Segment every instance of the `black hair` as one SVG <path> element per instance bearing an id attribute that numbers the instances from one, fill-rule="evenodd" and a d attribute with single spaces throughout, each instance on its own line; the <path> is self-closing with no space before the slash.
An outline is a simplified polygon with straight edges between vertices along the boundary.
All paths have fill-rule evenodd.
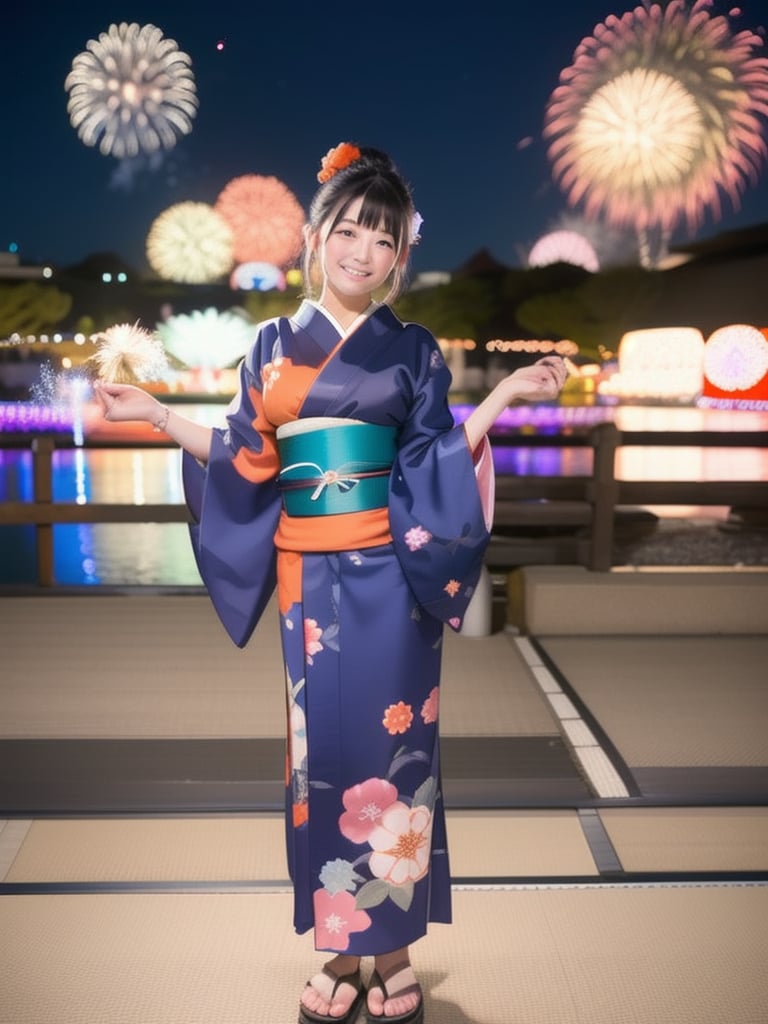
<path id="1" fill-rule="evenodd" d="M 360 153 L 359 157 L 337 172 L 319 187 L 310 205 L 308 227 L 313 233 L 320 235 L 323 228 L 327 226 L 326 234 L 333 230 L 353 203 L 362 197 L 362 203 L 357 222 L 365 228 L 386 230 L 394 239 L 396 255 L 390 288 L 384 301 L 390 301 L 399 294 L 405 281 L 406 258 L 410 242 L 415 211 L 409 187 L 388 155 L 382 151 L 371 147 L 357 147 Z M 306 248 L 304 256 L 304 274 L 305 288 L 312 289 L 315 252 Z"/>

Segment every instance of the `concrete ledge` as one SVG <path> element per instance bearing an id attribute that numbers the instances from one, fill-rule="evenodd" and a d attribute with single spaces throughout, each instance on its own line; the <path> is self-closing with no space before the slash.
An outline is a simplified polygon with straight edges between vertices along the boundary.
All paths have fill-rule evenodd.
<path id="1" fill-rule="evenodd" d="M 580 566 L 545 566 L 524 566 L 510 573 L 508 579 L 508 623 L 525 633 L 536 635 L 704 635 L 723 634 L 760 635 L 768 633 L 768 572 L 687 572 L 592 572 Z"/>

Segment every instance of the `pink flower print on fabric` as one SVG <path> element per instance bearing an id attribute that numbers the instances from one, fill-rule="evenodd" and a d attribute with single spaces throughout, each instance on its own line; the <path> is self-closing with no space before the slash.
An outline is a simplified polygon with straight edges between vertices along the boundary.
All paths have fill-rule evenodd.
<path id="1" fill-rule="evenodd" d="M 427 874 L 430 860 L 432 815 L 427 807 L 419 806 L 411 808 L 398 800 L 383 812 L 380 823 L 372 832 L 368 841 L 373 851 L 368 865 L 374 876 L 385 880 L 394 885 L 401 885 L 419 880 Z"/>
<path id="2" fill-rule="evenodd" d="M 317 621 L 311 618 L 306 618 L 304 621 L 304 637 L 305 653 L 306 659 L 309 664 L 313 664 L 313 656 L 324 649 L 320 639 L 322 635 L 322 629 L 318 626 Z"/>
<path id="3" fill-rule="evenodd" d="M 411 706 L 401 701 L 396 704 L 389 705 L 385 711 L 382 723 L 389 733 L 393 735 L 400 733 L 405 733 L 411 726 L 413 719 L 413 712 Z"/>
<path id="4" fill-rule="evenodd" d="M 277 357 L 274 361 L 266 364 L 262 370 L 262 379 L 265 389 L 271 388 L 280 376 L 280 372 L 279 368 L 283 361 L 283 357 Z"/>
<path id="5" fill-rule="evenodd" d="M 426 725 L 436 722 L 438 718 L 439 700 L 439 687 L 435 686 L 430 692 L 429 696 L 424 702 L 421 709 L 421 716 Z"/>
<path id="6" fill-rule="evenodd" d="M 404 541 L 409 550 L 414 552 L 420 549 L 430 542 L 432 538 L 432 534 L 420 525 L 417 525 L 408 530 L 404 536 Z"/>
<path id="7" fill-rule="evenodd" d="M 457 630 L 461 627 L 461 619 L 457 617 L 451 617 L 448 621 L 453 628 Z"/>
<path id="8" fill-rule="evenodd" d="M 371 832 L 379 823 L 383 812 L 392 804 L 397 801 L 398 793 L 396 787 L 384 779 L 370 778 L 364 782 L 347 789 L 342 798 L 345 809 L 339 819 L 340 831 L 345 837 L 355 843 L 363 843 L 367 842 Z"/>
<path id="9" fill-rule="evenodd" d="M 371 917 L 364 911 L 355 908 L 355 896 L 348 892 L 337 892 L 332 894 L 325 889 L 319 889 L 314 892 L 313 898 L 315 917 L 315 940 L 317 948 L 341 953 L 348 949 L 350 933 L 364 931 L 370 927 Z"/>

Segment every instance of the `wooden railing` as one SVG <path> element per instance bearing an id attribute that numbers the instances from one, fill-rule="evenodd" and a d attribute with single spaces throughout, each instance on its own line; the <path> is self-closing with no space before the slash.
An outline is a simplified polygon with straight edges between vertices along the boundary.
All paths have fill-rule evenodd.
<path id="1" fill-rule="evenodd" d="M 587 536 L 577 560 L 593 572 L 611 569 L 616 512 L 620 506 L 676 505 L 737 507 L 747 509 L 768 509 L 768 480 L 623 480 L 615 478 L 616 453 L 621 446 L 662 446 L 718 448 L 767 448 L 768 431 L 621 431 L 609 421 L 578 435 L 509 435 L 493 439 L 494 445 L 519 448 L 580 446 L 592 448 L 592 472 L 582 476 L 497 476 L 495 523 L 501 530 L 523 527 L 581 527 Z M 0 448 L 32 448 L 34 500 L 0 502 L 0 525 L 30 524 L 36 527 L 39 586 L 54 587 L 53 528 L 56 524 L 96 523 L 190 522 L 185 504 L 120 504 L 59 502 L 53 500 L 53 453 L 57 447 L 71 447 L 72 442 L 50 434 L 26 439 L 11 435 L 0 437 Z M 87 442 L 86 448 L 156 448 L 168 445 L 106 442 Z"/>

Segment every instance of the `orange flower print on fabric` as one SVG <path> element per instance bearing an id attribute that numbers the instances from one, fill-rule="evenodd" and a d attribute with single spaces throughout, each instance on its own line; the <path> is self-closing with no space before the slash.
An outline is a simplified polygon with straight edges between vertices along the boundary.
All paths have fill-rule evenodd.
<path id="1" fill-rule="evenodd" d="M 424 702 L 421 709 L 421 716 L 426 725 L 436 722 L 438 718 L 439 700 L 439 687 L 435 686 L 430 692 L 429 696 Z"/>
<path id="2" fill-rule="evenodd" d="M 390 705 L 385 711 L 382 723 L 389 733 L 393 735 L 400 733 L 405 733 L 411 726 L 413 719 L 413 712 L 411 706 L 401 701 L 396 704 Z"/>
<path id="3" fill-rule="evenodd" d="M 313 656 L 323 650 L 323 645 L 320 641 L 323 631 L 318 625 L 316 620 L 311 618 L 304 618 L 304 625 L 305 656 L 308 663 L 313 664 Z"/>
<path id="4" fill-rule="evenodd" d="M 339 171 L 345 168 L 361 157 L 360 149 L 355 145 L 348 143 L 341 143 L 328 151 L 321 161 L 321 169 L 317 175 L 318 182 L 323 183 L 329 180 Z"/>
<path id="5" fill-rule="evenodd" d="M 450 579 L 443 589 L 450 597 L 454 598 L 461 588 L 461 584 L 456 579 Z"/>

